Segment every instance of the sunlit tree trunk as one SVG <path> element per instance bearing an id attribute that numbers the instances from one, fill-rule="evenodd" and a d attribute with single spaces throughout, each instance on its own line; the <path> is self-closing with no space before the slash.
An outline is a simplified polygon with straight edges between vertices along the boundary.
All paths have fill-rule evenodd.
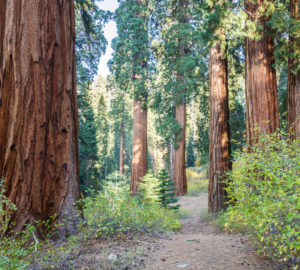
<path id="1" fill-rule="evenodd" d="M 174 164 L 174 176 L 173 174 L 174 181 L 178 196 L 182 196 L 182 195 L 186 194 L 187 190 L 186 174 L 185 157 L 186 144 L 185 140 L 186 128 L 186 104 L 184 103 L 182 104 L 176 105 L 175 118 L 178 123 L 181 127 L 181 131 L 180 133 L 176 135 L 176 142 L 177 148 L 175 149 Z"/>
<path id="2" fill-rule="evenodd" d="M 124 123 L 122 123 L 121 126 L 120 143 L 120 174 L 123 175 L 124 173 Z"/>
<path id="3" fill-rule="evenodd" d="M 142 19 L 144 23 L 138 22 L 139 27 L 145 25 L 138 30 L 134 29 L 135 33 L 134 34 L 136 38 L 143 37 L 143 43 L 137 41 L 136 48 L 131 52 L 133 55 L 133 62 L 132 79 L 134 90 L 133 126 L 133 140 L 132 161 L 131 180 L 130 187 L 131 195 L 136 195 L 138 188 L 138 184 L 147 173 L 147 87 L 146 83 L 147 79 L 148 61 L 148 22 L 149 18 L 146 11 L 145 13 L 135 13 L 136 18 Z M 148 4 L 148 0 L 133 0 L 137 5 L 143 9 L 147 10 Z"/>
<path id="4" fill-rule="evenodd" d="M 288 130 L 290 133 L 290 139 L 300 138 L 300 78 L 300 68 L 297 71 L 293 70 L 297 66 L 297 62 L 300 59 L 289 59 L 288 66 L 288 74 L 287 97 L 287 118 Z M 298 20 L 300 19 L 299 8 L 299 0 L 290 0 L 290 10 L 294 17 Z M 293 50 L 300 49 L 300 41 L 296 41 L 294 37 L 290 37 L 290 44 L 293 44 Z"/>
<path id="5" fill-rule="evenodd" d="M 80 199 L 79 186 L 78 141 L 78 131 L 76 87 L 74 5 L 72 0 L 53 1 L 49 0 L 1 0 L 0 5 L 0 174 L 5 180 L 6 195 L 18 207 L 10 222 L 14 222 L 14 230 L 20 232 L 26 224 L 32 224 L 35 220 L 46 221 L 57 213 L 57 221 L 69 220 L 60 228 L 62 232 L 74 233 L 76 223 L 74 203 Z M 38 228 L 39 236 L 45 236 L 46 229 L 42 226 Z"/>
<path id="6" fill-rule="evenodd" d="M 138 182 L 141 182 L 141 178 L 144 177 L 147 171 L 147 110 L 143 108 L 142 104 L 138 101 L 134 99 L 133 122 L 133 144 L 132 161 L 132 165 L 131 180 L 130 189 L 133 195 L 137 192 L 138 188 Z"/>
<path id="7" fill-rule="evenodd" d="M 226 208 L 226 193 L 224 181 L 226 176 L 225 175 L 226 171 L 231 170 L 230 149 L 230 134 L 229 119 L 228 96 L 228 83 L 227 60 L 221 50 L 220 43 L 210 48 L 209 61 L 210 94 L 210 133 L 209 140 L 210 138 L 209 159 L 210 163 L 209 176 L 208 201 L 209 212 L 216 212 L 222 209 Z"/>
<path id="8" fill-rule="evenodd" d="M 249 16 L 253 20 L 258 19 L 258 23 L 264 27 L 262 39 L 258 40 L 246 38 L 245 43 L 246 67 L 246 82 L 245 86 L 246 96 L 246 109 L 247 131 L 247 141 L 248 145 L 253 146 L 257 141 L 257 134 L 256 129 L 258 128 L 267 134 L 272 133 L 279 127 L 279 113 L 277 93 L 276 73 L 274 67 L 273 44 L 273 40 L 266 32 L 266 18 L 257 18 L 259 11 L 265 1 L 259 1 L 255 4 L 249 0 L 245 0 L 245 9 Z"/>

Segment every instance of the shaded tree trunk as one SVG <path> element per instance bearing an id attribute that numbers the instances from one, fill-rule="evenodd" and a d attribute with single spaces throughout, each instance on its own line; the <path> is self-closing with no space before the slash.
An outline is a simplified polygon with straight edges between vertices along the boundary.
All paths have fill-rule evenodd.
<path id="1" fill-rule="evenodd" d="M 178 196 L 182 196 L 182 195 L 186 194 L 187 190 L 186 174 L 185 157 L 186 144 L 185 140 L 186 126 L 186 104 L 184 103 L 182 104 L 176 105 L 175 114 L 175 118 L 178 123 L 181 127 L 181 131 L 180 133 L 176 135 L 176 140 L 177 148 L 175 149 L 174 158 L 174 176 L 173 174 L 174 181 Z"/>
<path id="2" fill-rule="evenodd" d="M 180 89 L 179 85 L 185 85 L 185 77 L 181 65 L 177 67 L 177 88 L 175 91 L 176 97 L 175 118 L 178 123 L 181 127 L 181 132 L 175 136 L 175 141 L 177 145 L 174 154 L 174 171 L 173 180 L 175 184 L 176 190 L 178 196 L 184 196 L 187 192 L 186 169 L 185 159 L 186 145 L 185 139 L 186 135 L 186 88 Z M 188 9 L 188 0 L 178 0 L 179 7 L 185 7 L 184 11 L 178 10 L 178 6 L 174 11 L 178 19 L 178 23 L 185 24 L 189 22 L 186 12 L 187 7 Z M 187 46 L 186 41 L 180 36 L 179 41 L 178 53 L 181 61 L 185 57 L 187 50 Z"/>
<path id="3" fill-rule="evenodd" d="M 246 82 L 245 86 L 246 96 L 246 109 L 247 131 L 247 142 L 249 146 L 253 146 L 257 141 L 257 137 L 258 133 L 256 129 L 257 127 L 267 134 L 272 133 L 279 127 L 279 113 L 277 93 L 276 71 L 273 67 L 274 63 L 273 48 L 273 41 L 271 37 L 266 34 L 266 22 L 267 18 L 257 18 L 259 8 L 262 6 L 264 1 L 260 1 L 256 4 L 249 0 L 245 0 L 245 9 L 252 20 L 258 19 L 258 23 L 264 27 L 262 39 L 258 40 L 246 38 L 245 43 L 246 69 Z"/>
<path id="4" fill-rule="evenodd" d="M 147 110 L 143 108 L 142 104 L 138 101 L 134 99 L 133 122 L 133 141 L 132 164 L 131 179 L 130 190 L 134 196 L 138 190 L 138 182 L 142 182 L 141 178 L 145 176 L 147 172 Z"/>
<path id="5" fill-rule="evenodd" d="M 290 137 L 292 140 L 300 137 L 300 78 L 300 68 L 295 72 L 294 70 L 297 64 L 298 59 L 292 59 L 290 58 L 288 62 L 288 74 L 287 97 L 287 116 L 288 132 L 290 132 Z M 299 0 L 290 0 L 290 11 L 293 16 L 298 20 L 300 19 L 299 10 Z M 300 49 L 300 42 L 297 40 L 297 44 L 294 44 L 296 41 L 294 37 L 290 37 L 290 44 L 292 44 L 294 50 Z"/>
<path id="6" fill-rule="evenodd" d="M 19 233 L 26 224 L 32 224 L 35 220 L 46 221 L 56 214 L 59 222 L 66 218 L 68 222 L 61 228 L 61 232 L 74 233 L 76 223 L 74 203 L 80 199 L 79 184 L 78 142 L 78 124 L 76 86 L 74 5 L 72 0 L 55 1 L 49 0 L 2 0 L 0 4 L 0 151 L 0 174 L 5 180 L 6 195 L 18 207 L 10 222 L 15 222 L 14 229 Z M 45 236 L 46 229 L 42 226 L 38 229 L 40 236 Z"/>
<path id="7" fill-rule="evenodd" d="M 120 143 L 120 174 L 123 175 L 124 173 L 124 123 L 122 123 L 121 126 Z"/>
<path id="8" fill-rule="evenodd" d="M 226 196 L 225 185 L 223 181 L 225 178 L 225 172 L 231 169 L 230 150 L 230 135 L 229 118 L 228 95 L 228 83 L 227 60 L 222 53 L 220 43 L 210 48 L 209 61 L 210 94 L 210 137 L 209 160 L 210 164 L 209 175 L 208 202 L 208 207 L 210 212 L 215 212 L 226 208 Z"/>

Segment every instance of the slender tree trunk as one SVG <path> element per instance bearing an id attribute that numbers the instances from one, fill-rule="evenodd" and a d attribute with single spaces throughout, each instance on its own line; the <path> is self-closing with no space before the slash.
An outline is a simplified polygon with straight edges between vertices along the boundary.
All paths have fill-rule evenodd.
<path id="1" fill-rule="evenodd" d="M 140 102 L 134 99 L 133 123 L 133 144 L 132 161 L 132 165 L 131 180 L 130 189 L 133 195 L 135 195 L 138 189 L 138 182 L 141 182 L 141 178 L 145 176 L 147 172 L 147 110 L 143 108 Z"/>
<path id="2" fill-rule="evenodd" d="M 174 180 L 174 166 L 175 154 L 174 143 L 174 139 L 172 139 L 170 143 L 170 151 L 169 155 L 170 169 L 169 168 L 170 178 L 173 182 Z"/>
<path id="3" fill-rule="evenodd" d="M 123 175 L 124 173 L 124 123 L 122 123 L 121 127 L 120 144 L 120 174 Z"/>
<path id="4" fill-rule="evenodd" d="M 277 93 L 276 73 L 273 67 L 274 63 L 273 48 L 273 41 L 271 37 L 266 34 L 266 18 L 258 18 L 258 23 L 264 27 L 264 34 L 260 40 L 246 38 L 245 44 L 246 66 L 246 83 L 245 87 L 246 93 L 246 102 L 247 134 L 247 142 L 249 146 L 253 146 L 257 141 L 257 133 L 256 128 L 259 128 L 267 134 L 272 133 L 279 127 L 279 113 Z M 255 20 L 259 9 L 263 4 L 264 1 L 260 1 L 256 4 L 249 0 L 245 0 L 245 9 L 252 20 Z"/>
<path id="5" fill-rule="evenodd" d="M 18 207 L 10 222 L 15 222 L 14 229 L 19 233 L 26 224 L 32 224 L 35 220 L 44 221 L 57 214 L 57 221 L 69 220 L 61 229 L 62 232 L 74 233 L 76 223 L 74 203 L 80 199 L 79 184 L 78 142 L 78 125 L 76 87 L 74 5 L 72 0 L 53 1 L 49 0 L 2 0 L 0 6 L 0 174 L 5 180 L 6 195 Z M 41 236 L 45 236 L 46 229 L 42 225 L 38 230 Z"/>
<path id="6" fill-rule="evenodd" d="M 182 195 L 186 194 L 187 190 L 186 174 L 185 157 L 186 141 L 185 143 L 186 123 L 186 104 L 185 103 L 176 105 L 175 118 L 178 123 L 181 127 L 181 131 L 180 133 L 176 135 L 176 140 L 177 148 L 175 149 L 174 166 L 174 181 L 178 196 L 182 196 Z"/>
<path id="7" fill-rule="evenodd" d="M 178 123 L 181 127 L 181 132 L 175 136 L 175 141 L 178 147 L 175 149 L 174 158 L 174 176 L 173 176 L 176 189 L 178 196 L 183 196 L 187 192 L 186 169 L 185 160 L 186 144 L 185 140 L 186 134 L 186 88 L 180 89 L 179 85 L 185 85 L 185 77 L 180 64 L 177 71 L 177 88 L 175 91 L 177 100 L 175 110 L 175 118 Z M 184 11 L 179 9 L 179 13 L 175 15 L 178 16 L 178 23 L 183 25 L 189 22 L 188 17 L 186 12 L 185 12 L 188 7 L 188 0 L 179 0 L 178 3 L 180 7 L 185 7 Z M 186 41 L 180 36 L 178 50 L 181 60 L 185 58 L 186 52 Z M 175 10 L 176 14 L 178 12 L 176 8 Z"/>
<path id="8" fill-rule="evenodd" d="M 228 84 L 227 59 L 222 53 L 220 43 L 210 48 L 209 61 L 210 94 L 210 142 L 209 155 L 210 167 L 208 195 L 208 206 L 210 212 L 215 212 L 226 208 L 226 196 L 225 185 L 223 181 L 225 178 L 225 172 L 231 169 L 230 150 L 230 135 L 229 118 L 228 95 Z"/>
<path id="9" fill-rule="evenodd" d="M 287 116 L 288 132 L 290 132 L 290 137 L 292 140 L 300 137 L 300 78 L 300 69 L 298 69 L 294 75 L 293 70 L 297 65 L 298 59 L 292 59 L 290 58 L 288 62 L 288 74 L 287 97 Z M 300 19 L 299 8 L 299 0 L 290 0 L 290 10 L 294 17 L 299 20 Z M 294 50 L 300 48 L 300 43 L 298 40 L 296 45 L 295 43 L 296 41 L 294 37 L 290 37 L 290 44 L 292 44 Z"/>

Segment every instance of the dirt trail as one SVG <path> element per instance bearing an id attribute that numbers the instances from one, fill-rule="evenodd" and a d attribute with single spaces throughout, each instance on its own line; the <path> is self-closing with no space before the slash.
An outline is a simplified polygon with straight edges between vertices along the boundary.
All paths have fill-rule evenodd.
<path id="1" fill-rule="evenodd" d="M 161 239 L 155 240 L 155 250 L 149 250 L 144 263 L 145 269 L 154 270 L 169 270 L 178 269 L 195 270 L 199 269 L 208 270 L 212 269 L 221 270 L 268 269 L 273 269 L 268 263 L 259 259 L 245 237 L 240 235 L 229 235 L 219 231 L 215 226 L 210 225 L 205 214 L 201 218 L 201 213 L 207 212 L 207 192 L 198 196 L 186 196 L 181 198 L 179 203 L 188 210 L 188 214 L 187 218 L 181 220 L 182 227 L 180 231 L 171 235 L 169 239 Z"/>

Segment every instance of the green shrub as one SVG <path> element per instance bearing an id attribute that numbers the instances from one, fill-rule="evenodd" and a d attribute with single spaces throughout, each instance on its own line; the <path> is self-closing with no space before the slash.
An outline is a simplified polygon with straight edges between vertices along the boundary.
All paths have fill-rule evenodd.
<path id="1" fill-rule="evenodd" d="M 16 206 L 7 199 L 5 195 L 5 191 L 3 183 L 3 179 L 0 182 L 0 269 L 17 269 L 17 270 L 26 268 L 28 264 L 30 256 L 34 250 L 35 244 L 30 242 L 29 240 L 32 236 L 34 232 L 34 226 L 29 226 L 26 230 L 19 234 L 17 234 L 10 230 L 10 226 L 11 226 L 10 221 L 11 217 L 16 210 Z M 9 229 L 14 236 L 15 237 L 8 237 L 7 232 Z"/>
<path id="2" fill-rule="evenodd" d="M 191 196 L 195 196 L 199 194 L 208 190 L 208 181 L 207 166 L 203 166 L 201 167 L 197 167 L 189 168 L 186 170 L 187 182 L 187 194 Z"/>
<path id="3" fill-rule="evenodd" d="M 231 205 L 228 209 L 219 219 L 219 223 L 225 230 L 232 231 L 240 230 L 249 232 L 250 236 L 259 252 L 265 254 L 278 262 L 282 263 L 283 267 L 288 267 L 299 264 L 300 240 L 300 200 L 299 196 L 300 188 L 300 141 L 296 142 L 288 143 L 283 134 L 275 134 L 262 136 L 258 144 L 252 148 L 251 152 L 241 152 L 236 154 L 233 169 L 228 178 L 228 193 L 231 201 Z"/>
<path id="4" fill-rule="evenodd" d="M 83 200 L 85 221 L 81 225 L 81 231 L 86 237 L 97 238 L 104 238 L 115 237 L 119 235 L 133 233 L 144 233 L 156 231 L 166 231 L 178 229 L 181 227 L 174 211 L 164 208 L 160 204 L 150 200 L 141 203 L 138 198 L 130 197 L 129 186 L 127 182 L 123 181 L 121 182 L 106 182 L 103 186 L 103 190 L 97 195 L 93 197 L 88 197 Z"/>

